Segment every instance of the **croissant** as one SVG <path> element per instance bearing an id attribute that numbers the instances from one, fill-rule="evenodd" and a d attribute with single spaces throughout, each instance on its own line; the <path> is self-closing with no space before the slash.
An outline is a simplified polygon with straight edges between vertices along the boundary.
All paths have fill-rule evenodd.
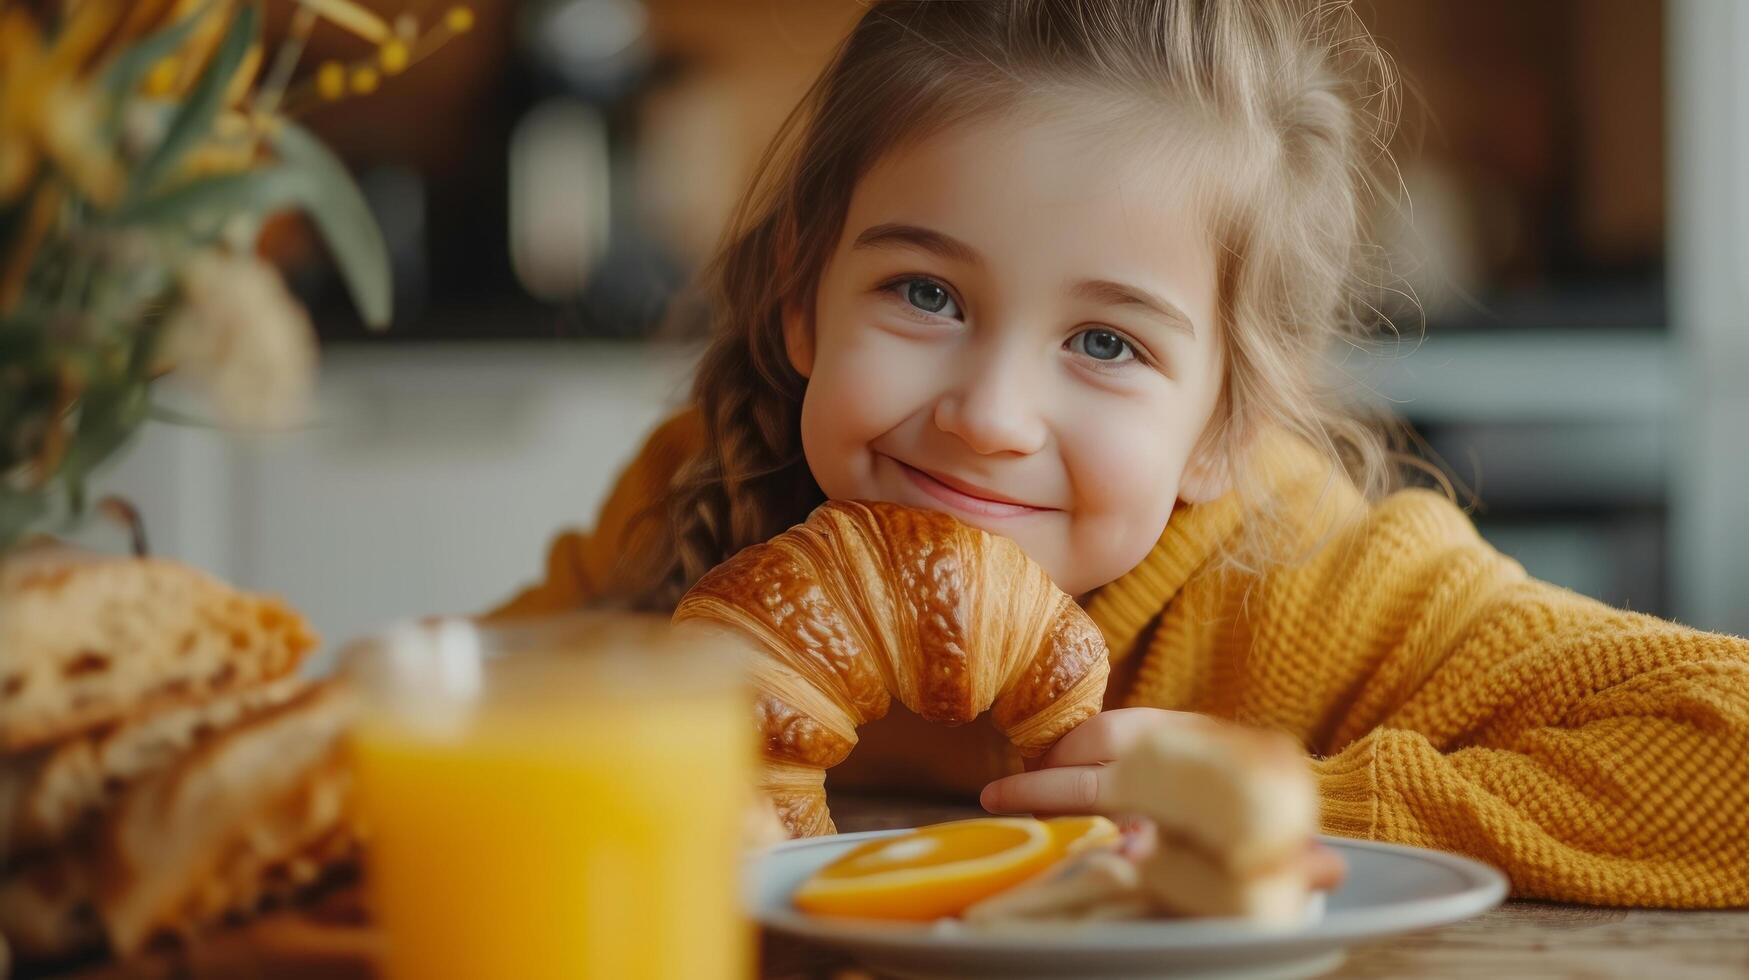
<path id="1" fill-rule="evenodd" d="M 764 758 L 760 781 L 792 837 L 836 832 L 825 802 L 825 770 L 846 759 L 857 741 L 857 727 L 886 715 L 893 696 L 926 720 L 957 726 L 991 709 L 995 726 L 1026 756 L 1034 757 L 1101 708 L 1109 667 L 1108 650 L 1095 624 L 1013 541 L 966 525 L 949 515 L 890 504 L 832 501 L 818 507 L 807 520 L 765 543 L 748 547 L 703 576 L 679 602 L 674 622 L 729 630 L 746 637 Z"/>

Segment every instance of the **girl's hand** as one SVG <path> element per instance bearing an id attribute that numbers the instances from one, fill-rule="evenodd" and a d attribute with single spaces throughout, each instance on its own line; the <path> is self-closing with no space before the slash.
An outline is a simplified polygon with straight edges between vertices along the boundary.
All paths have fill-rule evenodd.
<path id="1" fill-rule="evenodd" d="M 1067 734 L 1024 772 L 990 782 L 981 793 L 980 802 L 989 813 L 1050 815 L 1109 812 L 1113 809 L 1108 764 L 1147 733 L 1190 713 L 1148 708 L 1127 708 L 1100 712 Z M 1339 854 L 1320 842 L 1311 841 L 1304 859 L 1312 888 L 1325 891 L 1339 886 L 1345 876 L 1345 866 Z"/>
<path id="2" fill-rule="evenodd" d="M 1004 777 L 985 786 L 979 801 L 987 811 L 997 814 L 1033 813 L 1041 816 L 1103 812 L 1111 810 L 1110 774 L 1106 766 L 1140 739 L 1142 735 L 1189 713 L 1150 708 L 1125 708 L 1100 712 L 1066 734 L 1038 760 L 1028 763 L 1029 772 Z"/>

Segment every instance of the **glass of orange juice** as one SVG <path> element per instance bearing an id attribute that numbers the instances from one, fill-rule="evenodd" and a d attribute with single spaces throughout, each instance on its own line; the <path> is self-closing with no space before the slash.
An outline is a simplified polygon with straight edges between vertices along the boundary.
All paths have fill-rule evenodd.
<path id="1" fill-rule="evenodd" d="M 750 709 L 729 652 L 698 636 L 676 636 L 663 621 L 603 613 L 490 628 L 455 619 L 392 629 L 347 651 L 345 668 L 361 692 L 362 711 L 353 739 L 361 814 L 368 832 L 366 871 L 373 912 L 384 931 L 387 980 L 591 978 L 744 978 L 752 971 L 752 936 L 741 904 L 740 847 L 755 755 Z"/>

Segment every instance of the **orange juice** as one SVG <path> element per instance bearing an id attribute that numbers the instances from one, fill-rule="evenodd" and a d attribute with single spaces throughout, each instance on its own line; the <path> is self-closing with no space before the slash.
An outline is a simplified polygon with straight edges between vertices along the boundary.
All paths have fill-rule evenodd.
<path id="1" fill-rule="evenodd" d="M 752 973 L 752 938 L 740 904 L 739 837 L 755 759 L 749 708 L 738 690 L 596 690 L 573 697 L 498 698 L 444 731 L 429 731 L 381 717 L 364 722 L 353 738 L 362 810 L 369 832 L 367 872 L 375 914 L 386 935 L 389 980 L 441 980 L 445 978 L 688 978 L 744 978 Z"/>

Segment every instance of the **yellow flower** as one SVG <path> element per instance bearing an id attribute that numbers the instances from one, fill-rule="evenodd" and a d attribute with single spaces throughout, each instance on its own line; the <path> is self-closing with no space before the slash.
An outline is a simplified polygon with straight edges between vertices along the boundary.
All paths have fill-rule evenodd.
<path id="1" fill-rule="evenodd" d="M 156 97 L 166 96 L 173 91 L 182 73 L 181 60 L 173 55 L 157 61 L 149 71 L 143 84 L 146 94 Z"/>
<path id="2" fill-rule="evenodd" d="M 184 163 L 178 169 L 179 174 L 188 179 L 240 172 L 249 169 L 257 157 L 256 148 L 252 143 L 228 144 L 214 142 L 204 145 L 191 152 Z"/>
<path id="3" fill-rule="evenodd" d="M 337 61 L 330 61 L 321 65 L 316 76 L 316 88 L 323 98 L 332 101 L 340 98 L 346 93 L 346 68 Z"/>
<path id="4" fill-rule="evenodd" d="M 111 41 L 112 47 L 116 49 L 142 36 L 156 32 L 190 10 L 189 4 L 176 0 L 133 0 L 128 6 L 126 15 Z"/>
<path id="5" fill-rule="evenodd" d="M 418 16 L 404 12 L 390 21 L 354 0 L 298 0 L 299 13 L 282 54 L 289 49 L 291 55 L 276 63 L 256 104 L 295 118 L 321 103 L 338 101 L 349 94 L 368 94 L 380 87 L 383 77 L 399 75 L 423 60 L 456 36 L 473 28 L 474 11 L 466 5 L 451 7 L 422 34 Z M 375 47 L 370 56 L 350 62 L 328 61 L 295 84 L 290 84 L 291 70 L 301 46 L 300 23 L 304 32 L 317 17 L 371 42 Z"/>
<path id="6" fill-rule="evenodd" d="M 123 176 L 122 169 L 101 133 L 106 102 L 96 94 L 92 85 L 68 81 L 56 85 L 47 91 L 43 100 L 39 134 L 40 144 L 48 157 L 56 161 L 85 198 L 101 206 L 112 202 L 120 192 Z"/>
<path id="7" fill-rule="evenodd" d="M 214 0 L 201 16 L 177 53 L 176 60 L 179 69 L 169 89 L 161 94 L 179 98 L 184 95 L 200 76 L 231 24 L 234 12 L 232 0 Z M 179 0 L 170 10 L 169 22 L 173 23 L 196 13 L 207 0 Z"/>
<path id="8" fill-rule="evenodd" d="M 248 97 L 252 89 L 263 58 L 263 46 L 258 39 L 245 53 L 243 60 L 230 80 L 223 103 L 228 106 L 237 106 Z"/>
<path id="9" fill-rule="evenodd" d="M 47 83 L 54 80 L 44 78 L 48 60 L 38 26 L 25 10 L 17 6 L 0 10 L 0 203 L 13 201 L 27 188 L 35 175 L 40 155 L 41 97 Z"/>
<path id="10" fill-rule="evenodd" d="M 383 44 L 378 53 L 378 58 L 384 73 L 388 75 L 398 74 L 408 66 L 410 53 L 406 43 L 398 38 L 390 40 Z"/>
<path id="11" fill-rule="evenodd" d="M 46 42 L 36 21 L 19 5 L 0 9 L 0 204 L 14 201 L 30 186 L 44 157 L 55 162 L 84 197 L 102 206 L 113 200 L 121 185 L 121 170 L 99 132 L 103 106 L 95 85 L 80 76 L 101 49 L 101 43 L 115 21 L 113 3 L 88 0 L 74 9 L 52 44 Z"/>
<path id="12" fill-rule="evenodd" d="M 352 72 L 350 82 L 352 92 L 359 94 L 369 94 L 377 89 L 380 78 L 376 70 L 368 66 L 358 66 Z"/>

